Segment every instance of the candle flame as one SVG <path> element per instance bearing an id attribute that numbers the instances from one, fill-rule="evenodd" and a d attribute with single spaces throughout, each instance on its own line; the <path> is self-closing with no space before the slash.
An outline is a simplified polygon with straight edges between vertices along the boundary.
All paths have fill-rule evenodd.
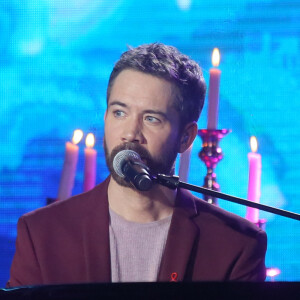
<path id="1" fill-rule="evenodd" d="M 250 145 L 252 153 L 253 152 L 257 152 L 258 147 L 258 143 L 256 138 L 255 136 L 251 136 L 250 141 Z"/>
<path id="2" fill-rule="evenodd" d="M 212 54 L 212 62 L 213 66 L 218 67 L 220 62 L 220 52 L 218 48 L 214 48 Z"/>
<path id="3" fill-rule="evenodd" d="M 74 144 L 78 144 L 81 140 L 83 136 L 83 134 L 82 130 L 78 129 L 76 129 L 73 134 L 72 143 Z"/>
<path id="4" fill-rule="evenodd" d="M 93 148 L 95 143 L 95 138 L 93 134 L 91 133 L 89 133 L 86 138 L 85 142 L 87 147 L 89 148 Z"/>
<path id="5" fill-rule="evenodd" d="M 282 272 L 277 268 L 268 268 L 267 271 L 267 276 L 274 277 L 280 274 Z"/>

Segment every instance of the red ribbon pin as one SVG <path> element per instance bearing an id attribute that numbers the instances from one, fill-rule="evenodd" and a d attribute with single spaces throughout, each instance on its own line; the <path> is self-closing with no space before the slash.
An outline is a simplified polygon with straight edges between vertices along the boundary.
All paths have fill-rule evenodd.
<path id="1" fill-rule="evenodd" d="M 177 272 L 173 272 L 172 274 L 171 272 L 171 278 L 170 282 L 177 282 L 178 274 Z"/>

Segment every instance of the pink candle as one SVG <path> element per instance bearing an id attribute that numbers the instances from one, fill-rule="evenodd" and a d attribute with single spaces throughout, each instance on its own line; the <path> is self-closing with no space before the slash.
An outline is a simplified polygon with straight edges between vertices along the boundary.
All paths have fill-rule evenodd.
<path id="1" fill-rule="evenodd" d="M 249 167 L 249 172 L 248 195 L 247 199 L 259 203 L 261 192 L 261 155 L 257 153 L 256 154 L 257 148 L 257 141 L 255 137 L 251 137 L 250 141 L 251 147 L 252 152 L 248 153 Z M 247 208 L 246 219 L 254 223 L 258 223 L 259 219 L 259 210 L 254 208 L 248 207 Z"/>
<path id="2" fill-rule="evenodd" d="M 94 135 L 91 133 L 89 133 L 86 138 L 86 147 L 84 150 L 85 161 L 84 168 L 84 191 L 87 191 L 91 189 L 95 186 L 96 182 L 96 159 L 97 153 L 95 149 L 93 149 L 93 148 L 95 141 Z"/>
<path id="3" fill-rule="evenodd" d="M 219 99 L 219 92 L 220 80 L 221 72 L 219 69 L 215 68 L 211 68 L 210 71 L 209 87 L 208 100 L 208 117 L 207 128 L 210 129 L 217 129 L 218 121 Z M 213 51 L 212 58 L 212 62 L 213 66 L 217 67 L 219 65 L 220 59 L 220 55 L 219 51 L 216 47 Z"/>
<path id="4" fill-rule="evenodd" d="M 72 189 L 73 189 L 77 163 L 78 159 L 78 154 L 79 148 L 77 145 L 80 141 L 83 135 L 82 131 L 80 130 L 75 130 L 73 135 L 72 142 L 66 142 L 65 151 L 65 157 L 61 176 L 57 200 L 64 200 L 70 197 L 72 193 Z"/>

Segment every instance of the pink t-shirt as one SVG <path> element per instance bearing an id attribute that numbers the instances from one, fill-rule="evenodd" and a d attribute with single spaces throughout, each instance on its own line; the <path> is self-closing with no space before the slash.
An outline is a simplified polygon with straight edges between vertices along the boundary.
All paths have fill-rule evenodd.
<path id="1" fill-rule="evenodd" d="M 172 216 L 171 215 L 161 220 L 148 223 L 138 223 L 125 220 L 123 217 L 117 214 L 110 209 L 110 224 L 109 228 L 110 246 L 111 260 L 112 282 L 151 282 L 156 281 L 162 256 L 164 250 Z"/>

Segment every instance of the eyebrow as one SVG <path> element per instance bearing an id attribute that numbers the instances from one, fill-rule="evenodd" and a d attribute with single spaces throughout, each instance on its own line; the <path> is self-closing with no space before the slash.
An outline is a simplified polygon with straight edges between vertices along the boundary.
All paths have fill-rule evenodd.
<path id="1" fill-rule="evenodd" d="M 160 115 L 166 119 L 168 119 L 168 118 L 167 114 L 161 111 L 157 110 L 147 109 L 148 110 L 144 110 L 143 113 L 146 114 L 144 113 L 153 114 Z M 116 100 L 109 103 L 109 107 L 116 105 L 123 107 L 128 107 L 128 105 L 120 101 Z"/>
<path id="2" fill-rule="evenodd" d="M 125 103 L 115 100 L 116 101 L 111 101 L 113 102 L 109 103 L 109 106 L 118 105 L 124 107 L 128 107 Z"/>

